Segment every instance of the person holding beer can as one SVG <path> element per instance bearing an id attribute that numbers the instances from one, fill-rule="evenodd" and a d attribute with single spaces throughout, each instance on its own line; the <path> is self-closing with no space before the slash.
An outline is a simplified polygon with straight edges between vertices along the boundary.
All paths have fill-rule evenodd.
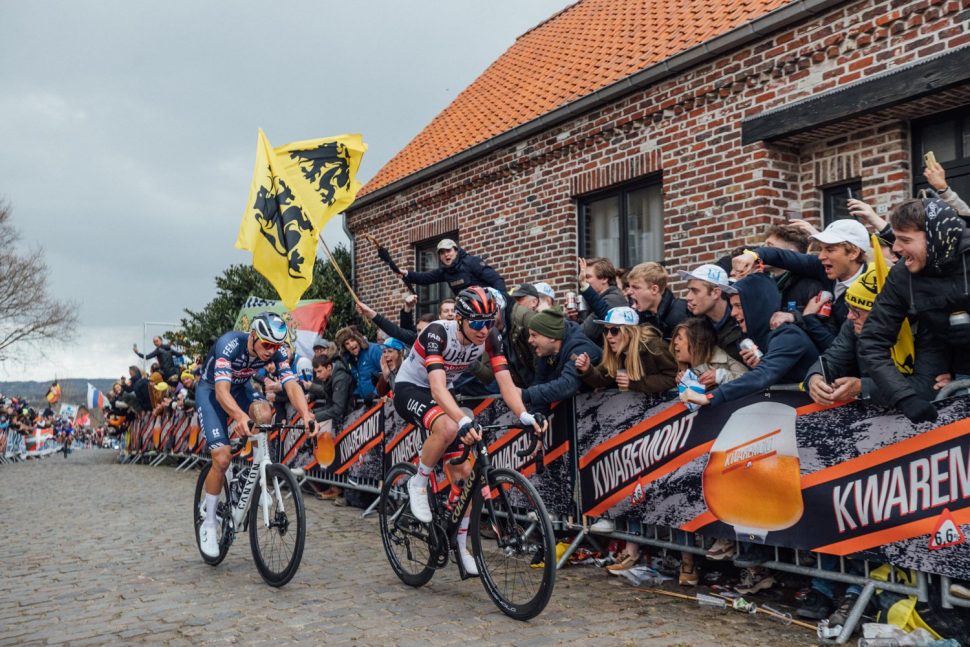
<path id="1" fill-rule="evenodd" d="M 802 329 L 792 324 L 784 324 L 771 331 L 769 322 L 778 302 L 779 294 L 775 282 L 764 273 L 753 273 L 731 286 L 722 289 L 729 294 L 731 313 L 746 338 L 753 342 L 753 347 L 740 350 L 744 362 L 751 370 L 731 381 L 717 386 L 706 394 L 701 394 L 688 390 L 681 393 L 681 400 L 703 405 L 714 404 L 737 399 L 762 391 L 776 384 L 801 382 L 802 378 L 819 354 L 812 341 Z"/>
<path id="2" fill-rule="evenodd" d="M 821 232 L 813 234 L 812 238 L 822 245 L 818 256 L 803 254 L 785 249 L 763 246 L 736 256 L 731 262 L 751 269 L 758 261 L 770 266 L 787 270 L 796 275 L 811 277 L 819 281 L 824 291 L 832 295 L 831 300 L 816 298 L 809 301 L 802 313 L 783 313 L 775 318 L 776 324 L 794 323 L 800 326 L 810 337 L 820 352 L 825 350 L 834 340 L 846 318 L 848 311 L 844 296 L 847 288 L 868 269 L 867 256 L 873 252 L 868 232 L 862 223 L 851 219 L 840 219 L 832 223 Z"/>

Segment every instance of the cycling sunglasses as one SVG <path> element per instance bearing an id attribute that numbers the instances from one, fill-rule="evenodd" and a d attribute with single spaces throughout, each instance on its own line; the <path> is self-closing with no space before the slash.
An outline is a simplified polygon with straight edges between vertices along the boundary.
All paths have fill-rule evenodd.
<path id="1" fill-rule="evenodd" d="M 261 339 L 257 340 L 268 350 L 276 351 L 280 349 L 284 344 L 268 342 Z"/>
<path id="2" fill-rule="evenodd" d="M 493 319 L 486 320 L 466 320 L 470 328 L 476 331 L 487 330 L 492 328 L 497 322 Z"/>

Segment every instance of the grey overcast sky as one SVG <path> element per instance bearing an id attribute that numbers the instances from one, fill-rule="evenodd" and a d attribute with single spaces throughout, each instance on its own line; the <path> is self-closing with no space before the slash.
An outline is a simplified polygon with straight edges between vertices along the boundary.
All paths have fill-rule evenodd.
<path id="1" fill-rule="evenodd" d="M 184 308 L 199 309 L 211 299 L 214 278 L 232 263 L 249 262 L 249 255 L 233 246 L 249 189 L 259 126 L 275 146 L 302 139 L 360 131 L 369 145 L 358 176 L 364 183 L 523 33 L 575 0 L 390 0 L 254 2 L 0 1 L 0 143 L 0 196 L 11 205 L 26 247 L 37 243 L 45 249 L 51 294 L 78 304 L 81 327 L 75 340 L 26 350 L 0 366 L 0 380 L 120 376 L 135 359 L 130 344 L 142 346 L 143 322 L 178 322 Z M 328 242 L 346 241 L 337 218 L 325 229 Z"/>

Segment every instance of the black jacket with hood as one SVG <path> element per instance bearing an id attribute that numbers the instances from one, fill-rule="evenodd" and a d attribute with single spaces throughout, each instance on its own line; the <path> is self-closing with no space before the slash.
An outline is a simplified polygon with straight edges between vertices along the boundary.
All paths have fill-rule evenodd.
<path id="1" fill-rule="evenodd" d="M 430 285 L 441 282 L 447 282 L 456 297 L 463 289 L 472 286 L 493 287 L 503 295 L 508 293 L 505 283 L 501 276 L 480 257 L 471 255 L 459 247 L 457 256 L 452 264 L 448 266 L 439 264 L 439 268 L 426 272 L 407 271 L 404 279 L 407 284 Z"/>
<path id="2" fill-rule="evenodd" d="M 917 350 L 925 345 L 936 348 L 950 347 L 950 355 L 956 359 L 958 373 L 963 371 L 970 346 L 957 344 L 957 334 L 950 330 L 949 317 L 954 312 L 970 310 L 970 231 L 954 210 L 938 200 L 924 200 L 924 205 L 934 204 L 932 208 L 937 215 L 931 218 L 927 209 L 926 231 L 927 237 L 927 257 L 925 267 L 916 274 L 910 273 L 902 259 L 892 267 L 859 338 L 859 349 L 861 362 L 878 387 L 884 391 L 889 402 L 896 406 L 904 397 L 919 396 L 916 388 L 895 368 L 890 352 L 897 339 L 902 320 L 909 317 Z M 937 374 L 947 372 L 950 366 L 939 366 Z"/>
<path id="3" fill-rule="evenodd" d="M 773 279 L 764 273 L 753 273 L 733 285 L 740 296 L 746 330 L 745 336 L 753 341 L 763 353 L 761 361 L 752 369 L 737 378 L 718 387 L 712 391 L 711 405 L 734 400 L 762 391 L 776 384 L 800 382 L 809 368 L 818 357 L 818 352 L 813 342 L 803 330 L 793 324 L 784 324 L 773 331 L 770 330 L 770 320 L 777 307 L 779 292 Z"/>

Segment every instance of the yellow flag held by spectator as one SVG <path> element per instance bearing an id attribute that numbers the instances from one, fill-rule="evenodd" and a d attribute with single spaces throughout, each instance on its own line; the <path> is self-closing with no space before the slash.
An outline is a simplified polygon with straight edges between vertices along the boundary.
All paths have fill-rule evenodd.
<path id="1" fill-rule="evenodd" d="M 908 375 L 913 373 L 915 368 L 915 350 L 912 332 L 908 319 L 903 319 L 896 343 L 891 350 L 892 358 L 897 369 L 900 373 Z M 889 272 L 889 268 L 881 251 L 878 239 L 874 233 L 871 237 L 874 256 L 873 263 L 876 275 L 877 293 L 881 292 Z"/>
<path id="2" fill-rule="evenodd" d="M 328 221 L 352 204 L 360 187 L 356 174 L 366 148 L 361 135 L 348 135 L 297 142 L 273 149 L 260 128 L 258 139 L 256 162 L 248 203 L 240 227 L 235 247 L 253 252 L 253 266 L 272 284 L 287 307 L 293 309 L 311 283 L 319 233 Z"/>

